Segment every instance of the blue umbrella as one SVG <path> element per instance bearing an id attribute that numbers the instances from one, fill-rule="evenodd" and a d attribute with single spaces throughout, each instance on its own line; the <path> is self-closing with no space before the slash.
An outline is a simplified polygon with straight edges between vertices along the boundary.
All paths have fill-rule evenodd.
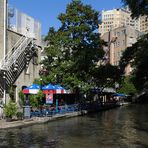
<path id="1" fill-rule="evenodd" d="M 33 84 L 29 86 L 24 89 L 23 88 L 23 93 L 28 94 L 37 94 L 38 93 L 40 89 L 40 85 L 36 84 Z"/>
<path id="2" fill-rule="evenodd" d="M 56 89 L 54 85 L 50 84 L 47 85 L 43 87 L 42 86 L 42 90 L 55 90 Z"/>
<path id="3" fill-rule="evenodd" d="M 33 84 L 27 87 L 29 89 L 40 89 L 40 85 L 36 84 Z"/>
<path id="4" fill-rule="evenodd" d="M 117 93 L 112 96 L 126 97 L 127 95 L 123 93 Z"/>
<path id="5" fill-rule="evenodd" d="M 54 85 L 56 89 L 62 90 L 66 90 L 60 85 Z"/>

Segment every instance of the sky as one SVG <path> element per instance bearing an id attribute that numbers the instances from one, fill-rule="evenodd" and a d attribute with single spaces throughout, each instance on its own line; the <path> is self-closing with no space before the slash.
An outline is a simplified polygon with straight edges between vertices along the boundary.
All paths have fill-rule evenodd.
<path id="1" fill-rule="evenodd" d="M 12 6 L 16 8 L 30 16 L 34 18 L 40 22 L 42 26 L 42 35 L 47 35 L 49 28 L 49 27 L 53 27 L 57 29 L 58 29 L 60 25 L 60 21 L 57 18 L 60 13 L 65 12 L 66 8 L 66 5 L 72 1 L 73 0 L 8 0 L 8 3 Z M 115 8 L 119 8 L 123 6 L 122 0 L 81 0 L 84 4 L 88 4 L 92 6 L 93 9 L 100 12 L 103 10 L 109 10 Z"/>

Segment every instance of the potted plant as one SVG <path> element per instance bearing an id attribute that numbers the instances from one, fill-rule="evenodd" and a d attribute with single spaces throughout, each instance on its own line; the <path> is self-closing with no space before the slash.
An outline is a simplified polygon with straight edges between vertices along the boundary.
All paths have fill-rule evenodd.
<path id="1" fill-rule="evenodd" d="M 16 108 L 16 103 L 15 103 L 10 100 L 8 104 L 4 106 L 4 112 L 6 119 L 6 121 L 11 121 L 13 116 L 16 115 L 17 107 Z"/>

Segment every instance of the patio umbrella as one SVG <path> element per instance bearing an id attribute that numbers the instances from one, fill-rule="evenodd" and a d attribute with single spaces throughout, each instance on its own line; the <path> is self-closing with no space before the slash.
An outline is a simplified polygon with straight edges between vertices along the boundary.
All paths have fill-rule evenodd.
<path id="1" fill-rule="evenodd" d="M 50 84 L 47 85 L 43 87 L 42 88 L 44 94 L 55 93 L 56 88 L 55 87 L 54 85 Z"/>
<path id="2" fill-rule="evenodd" d="M 113 94 L 113 96 L 126 97 L 127 95 L 123 93 L 115 93 L 117 94 Z"/>
<path id="3" fill-rule="evenodd" d="M 46 103 L 49 104 L 53 104 L 53 94 L 55 93 L 55 89 L 56 89 L 54 85 L 50 84 L 47 85 L 43 87 L 42 88 L 44 94 L 46 94 Z"/>
<path id="4" fill-rule="evenodd" d="M 27 87 L 28 88 L 23 89 L 23 93 L 26 94 L 37 94 L 38 93 L 40 89 L 40 85 L 36 84 L 33 84 Z"/>
<path id="5" fill-rule="evenodd" d="M 56 90 L 56 94 L 62 94 L 66 93 L 66 90 L 60 85 L 54 85 Z"/>

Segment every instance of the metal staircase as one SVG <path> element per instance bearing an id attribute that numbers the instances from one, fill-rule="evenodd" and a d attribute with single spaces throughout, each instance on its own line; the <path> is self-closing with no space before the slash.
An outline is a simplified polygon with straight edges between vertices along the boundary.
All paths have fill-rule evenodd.
<path id="1" fill-rule="evenodd" d="M 35 43 L 33 38 L 29 38 L 25 36 L 22 36 L 16 43 L 12 48 L 2 60 L 0 63 L 0 98 L 2 98 L 4 90 L 4 86 L 6 90 L 13 84 L 14 84 L 17 79 L 24 69 L 28 67 L 29 65 L 29 63 L 33 56 L 36 51 Z"/>

